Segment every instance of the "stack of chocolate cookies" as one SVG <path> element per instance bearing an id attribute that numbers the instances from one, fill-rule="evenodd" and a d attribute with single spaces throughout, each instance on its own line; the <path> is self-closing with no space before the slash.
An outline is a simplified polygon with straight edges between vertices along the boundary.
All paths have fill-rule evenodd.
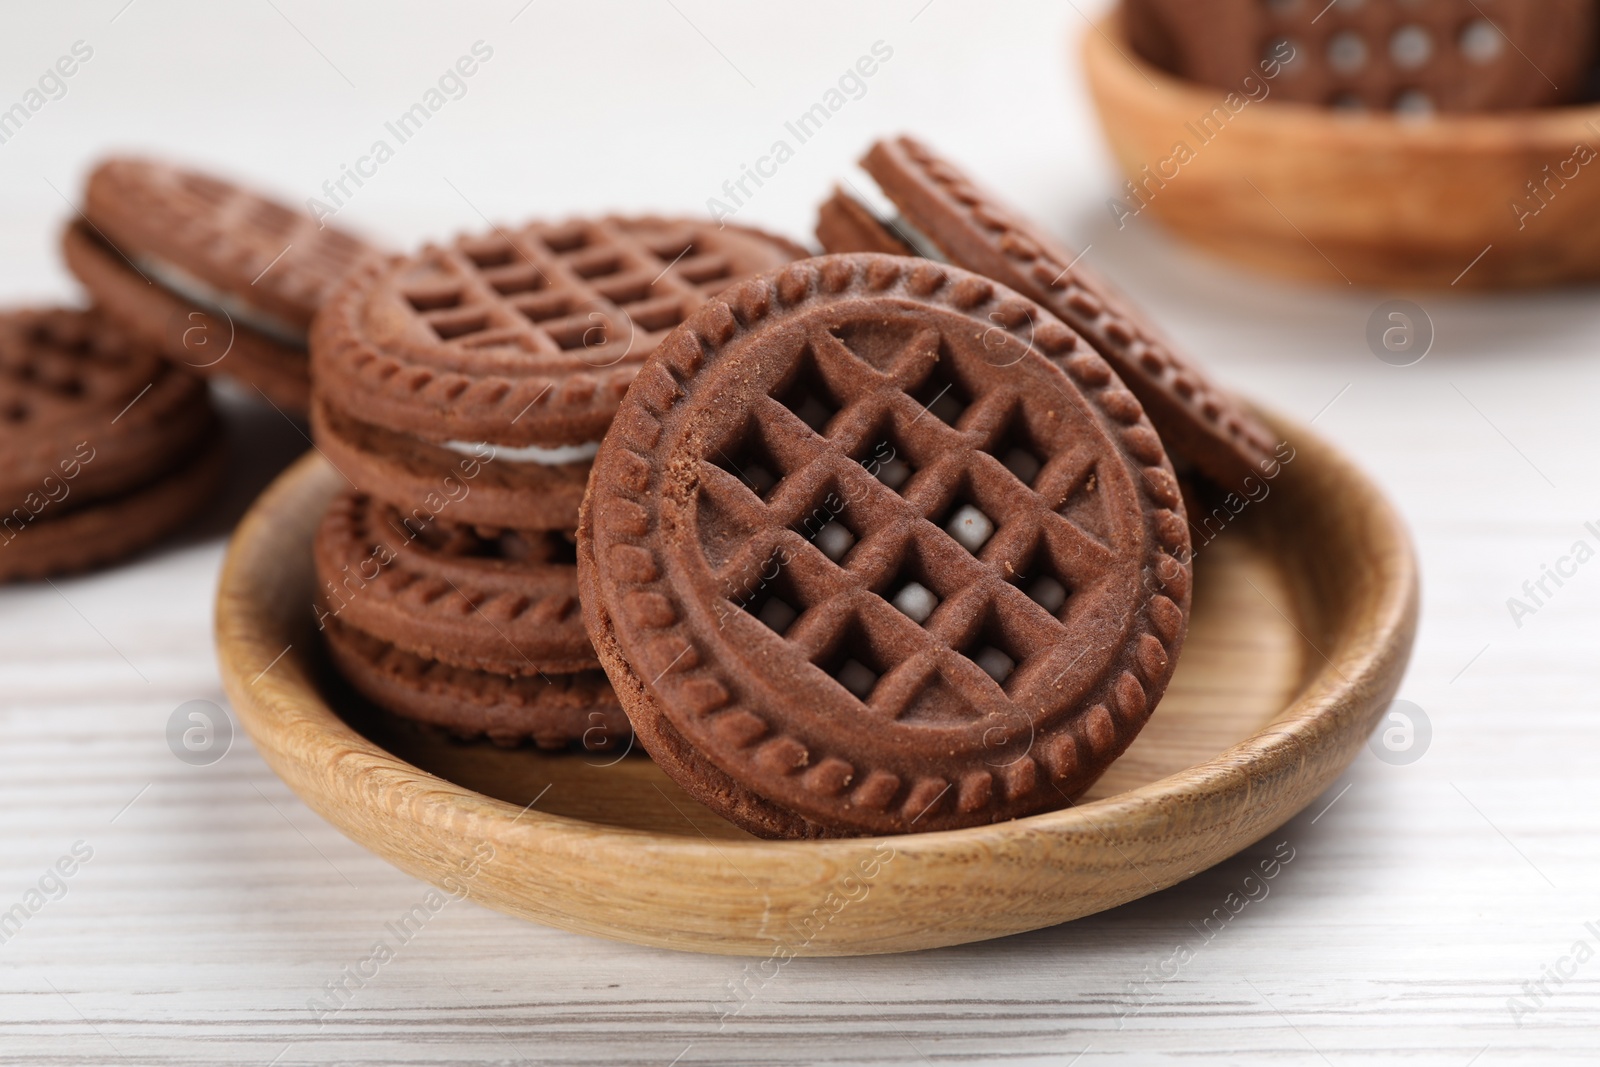
<path id="1" fill-rule="evenodd" d="M 590 643 L 579 610 L 573 536 L 592 458 L 635 374 L 664 337 L 723 288 L 806 254 L 798 245 L 754 230 L 684 219 L 606 218 L 500 228 L 400 257 L 371 257 L 346 276 L 317 317 L 311 337 L 313 431 L 319 448 L 350 484 L 328 511 L 317 536 L 318 622 L 336 667 L 359 692 L 388 711 L 465 736 L 552 748 L 608 749 L 629 743 L 632 731 Z"/>

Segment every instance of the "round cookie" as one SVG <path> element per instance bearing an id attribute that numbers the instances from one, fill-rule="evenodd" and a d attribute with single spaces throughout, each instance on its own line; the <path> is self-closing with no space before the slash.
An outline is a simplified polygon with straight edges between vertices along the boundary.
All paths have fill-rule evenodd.
<path id="1" fill-rule="evenodd" d="M 95 311 L 52 309 L 0 313 L 0 532 L 0 580 L 46 576 L 83 570 L 136 552 L 182 524 L 204 503 L 220 479 L 224 456 L 219 424 L 203 381 L 168 364 L 154 349 L 132 340 Z"/>
<path id="2" fill-rule="evenodd" d="M 145 159 L 115 158 L 98 165 L 87 183 L 82 219 L 70 225 L 62 241 L 67 263 L 100 305 L 124 328 L 163 350 L 172 360 L 200 374 L 226 373 L 258 387 L 276 404 L 302 414 L 309 403 L 309 371 L 305 347 L 311 320 L 334 283 L 370 249 L 363 241 L 304 213 L 208 175 Z"/>
<path id="3" fill-rule="evenodd" d="M 465 739 L 485 737 L 497 744 L 510 747 L 528 741 L 547 749 L 581 748 L 595 752 L 629 746 L 633 733 L 605 674 L 598 670 L 544 676 L 511 676 L 462 668 L 419 657 L 333 619 L 328 618 L 323 635 L 334 667 L 359 693 L 392 714 L 445 729 Z"/>
<path id="4" fill-rule="evenodd" d="M 1201 5 L 1189 0 L 1127 0 L 1123 14 L 1130 42 L 1149 61 L 1184 78 L 1243 94 L 1258 95 L 1265 84 L 1275 99 L 1345 108 L 1416 114 L 1538 108 L 1573 102 L 1584 92 L 1596 53 L 1597 6 L 1593 0 L 1545 0 L 1539 3 L 1493 4 L 1468 0 L 1226 0 Z"/>
<path id="5" fill-rule="evenodd" d="M 452 521 L 528 530 L 573 528 L 594 450 L 642 360 L 673 327 L 725 286 L 807 254 L 801 246 L 757 231 L 699 219 L 613 218 L 534 223 L 426 247 L 414 256 L 369 262 L 347 277 L 315 321 L 311 346 L 316 392 L 313 426 L 320 447 L 362 489 L 409 506 L 450 477 L 460 481 L 463 457 L 476 457 L 484 473 L 450 512 Z"/>
<path id="6" fill-rule="evenodd" d="M 1176 464 L 1193 468 L 1229 490 L 1248 491 L 1250 478 L 1277 471 L 1273 435 L 1240 401 L 1214 383 L 1108 283 L 1077 262 L 1079 258 L 915 139 L 902 137 L 875 143 L 861 164 L 906 218 L 902 223 L 879 223 L 875 234 L 866 224 L 864 206 L 843 207 L 840 192 L 825 207 L 817 235 L 829 252 L 874 251 L 886 240 L 898 242 L 909 251 L 941 258 L 994 279 L 1035 300 L 1088 340 L 1141 401 Z"/>
<path id="7" fill-rule="evenodd" d="M 335 615 L 342 622 L 418 656 L 460 667 L 507 675 L 555 674 L 600 668 L 579 612 L 574 551 L 570 539 L 554 533 L 533 534 L 479 530 L 435 520 L 421 521 L 361 494 L 346 490 L 332 502 L 315 536 L 314 555 L 322 604 L 319 621 Z"/>
<path id="8" fill-rule="evenodd" d="M 1102 359 L 1046 310 L 998 284 L 952 265 L 860 253 L 807 260 L 734 287 L 689 318 L 646 362 L 599 451 L 577 538 L 580 593 L 590 635 L 640 740 L 660 766 L 694 797 L 755 834 L 777 837 L 894 833 L 972 826 L 1061 807 L 1091 784 L 1136 735 L 1166 688 L 1185 636 L 1191 581 L 1186 527 L 1174 472 L 1139 403 Z"/>

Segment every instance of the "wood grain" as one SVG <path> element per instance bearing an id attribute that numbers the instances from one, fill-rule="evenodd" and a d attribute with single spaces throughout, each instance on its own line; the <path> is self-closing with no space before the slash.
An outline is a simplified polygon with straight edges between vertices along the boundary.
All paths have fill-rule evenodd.
<path id="1" fill-rule="evenodd" d="M 225 685 L 258 750 L 301 798 L 347 834 L 405 870 L 513 914 L 560 927 L 662 947 L 761 957 L 870 954 L 959 944 L 1052 925 L 1126 902 L 1190 876 L 1262 838 L 1315 797 L 1358 752 L 1405 669 L 1416 622 L 1416 572 L 1407 534 L 1382 496 L 1332 449 L 1303 427 L 1275 426 L 1295 450 L 1267 497 L 1196 556 L 1202 594 L 1181 679 L 1138 745 L 1091 798 L 1063 810 L 989 827 L 879 839 L 813 842 L 743 841 L 673 790 L 647 762 L 471 751 L 415 737 L 396 746 L 437 773 L 426 773 L 355 729 L 329 705 L 308 623 L 313 590 L 308 547 L 319 515 L 342 479 L 317 456 L 304 459 L 266 492 L 235 535 L 218 593 L 218 651 Z"/>
<path id="2" fill-rule="evenodd" d="M 1600 278 L 1600 182 L 1589 172 L 1600 167 L 1600 106 L 1589 105 L 1505 114 L 1449 115 L 1416 122 L 1385 115 L 1351 115 L 1270 98 L 1271 81 L 1258 78 L 1231 95 L 1236 107 L 1224 106 L 1228 91 L 1180 80 L 1146 63 L 1129 47 L 1117 13 L 1081 38 L 1083 65 L 1105 135 L 1128 180 L 1140 188 L 1117 193 L 1132 218 L 1148 213 L 1205 250 L 1267 272 L 1327 283 L 1401 288 L 1486 289 L 1543 285 Z"/>

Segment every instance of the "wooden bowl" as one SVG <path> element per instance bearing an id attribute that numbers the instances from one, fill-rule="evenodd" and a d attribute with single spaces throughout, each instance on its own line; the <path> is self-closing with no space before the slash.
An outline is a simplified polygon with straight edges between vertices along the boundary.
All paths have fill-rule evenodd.
<path id="1" fill-rule="evenodd" d="M 1103 128 L 1126 177 L 1148 191 L 1139 200 L 1121 190 L 1122 210 L 1107 204 L 1120 225 L 1134 225 L 1151 215 L 1188 240 L 1218 255 L 1269 272 L 1324 282 L 1402 289 L 1459 288 L 1495 289 L 1600 278 L 1600 130 L 1600 105 L 1493 114 L 1445 115 L 1422 121 L 1358 114 L 1265 99 L 1215 120 L 1197 136 L 1200 120 L 1221 105 L 1225 91 L 1180 80 L 1140 59 L 1128 43 L 1117 13 L 1083 36 L 1083 63 Z M 1186 163 L 1176 163 L 1180 142 L 1193 153 Z M 1585 145 L 1591 161 L 1579 164 L 1574 152 Z"/>
<path id="2" fill-rule="evenodd" d="M 655 946 L 757 956 L 868 954 L 952 945 L 1044 927 L 1108 908 L 1178 882 L 1234 854 L 1280 826 L 1325 789 L 1359 752 L 1398 684 L 1414 640 L 1418 577 L 1408 537 L 1398 517 L 1369 481 L 1307 429 L 1276 425 L 1297 450 L 1261 502 L 1249 504 L 1219 537 L 1197 550 L 1194 612 L 1186 649 L 1168 694 L 1140 738 L 1076 807 L 983 828 L 885 838 L 811 842 L 758 842 L 690 800 L 646 758 L 543 753 L 445 741 L 368 709 L 328 675 L 311 621 L 313 529 L 343 479 L 313 453 L 269 487 L 237 530 L 223 570 L 216 610 L 221 673 L 237 714 L 267 762 L 304 801 L 352 838 L 406 871 L 506 912 L 563 928 Z"/>

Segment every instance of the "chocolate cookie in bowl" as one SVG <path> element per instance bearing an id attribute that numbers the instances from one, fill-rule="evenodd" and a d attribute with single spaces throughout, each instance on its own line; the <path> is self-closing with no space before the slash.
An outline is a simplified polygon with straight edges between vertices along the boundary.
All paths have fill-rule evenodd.
<path id="1" fill-rule="evenodd" d="M 335 498 L 319 529 L 314 554 L 318 582 L 317 625 L 339 670 L 359 692 L 391 711 L 468 738 L 482 736 L 504 745 L 530 740 L 544 748 L 610 749 L 626 743 L 632 733 L 585 633 L 579 613 L 572 543 L 563 534 L 479 530 L 433 519 L 424 520 L 352 490 Z"/>
<path id="2" fill-rule="evenodd" d="M 573 529 L 594 451 L 639 366 L 668 332 L 723 287 L 808 253 L 790 241 L 748 229 L 698 219 L 616 218 L 533 223 L 429 246 L 409 257 L 370 261 L 346 280 L 316 322 L 311 345 L 317 386 L 312 420 L 318 444 L 352 481 L 402 504 L 434 493 L 444 481 L 471 482 L 470 493 L 451 508 L 451 521 L 524 529 Z"/>
<path id="3" fill-rule="evenodd" d="M 937 831 L 994 822 L 1068 805 L 1130 744 L 1163 694 L 1182 647 L 1190 595 L 1189 543 L 1175 474 L 1138 400 L 1085 341 L 1036 302 L 962 268 L 899 256 L 854 253 L 797 262 L 731 289 L 686 320 L 647 361 L 600 449 L 578 534 L 578 573 L 586 626 L 638 737 L 657 763 L 692 796 L 740 826 L 768 838 Z"/>
<path id="4" fill-rule="evenodd" d="M 828 252 L 899 251 L 953 263 L 997 280 L 1038 302 L 1084 338 L 1140 400 L 1181 475 L 1195 472 L 1226 492 L 1249 493 L 1262 476 L 1276 475 L 1280 452 L 1269 429 L 1238 398 L 1215 382 L 1136 307 L 1073 252 L 920 141 L 904 136 L 877 142 L 860 162 L 902 216 L 885 220 L 842 188 L 820 208 L 817 236 Z"/>

